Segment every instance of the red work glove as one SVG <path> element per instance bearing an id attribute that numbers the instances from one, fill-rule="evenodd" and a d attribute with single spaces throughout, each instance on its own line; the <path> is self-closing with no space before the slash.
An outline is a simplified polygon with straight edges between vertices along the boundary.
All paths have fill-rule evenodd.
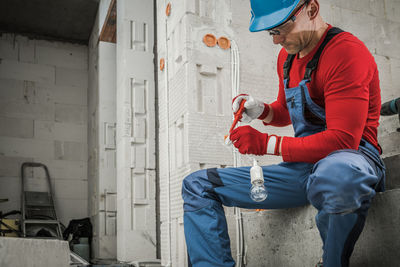
<path id="1" fill-rule="evenodd" d="M 247 125 L 245 126 L 238 127 L 232 131 L 229 137 L 233 144 L 239 151 L 242 154 L 253 154 L 258 156 L 267 154 L 272 155 L 279 155 L 279 148 L 281 137 L 274 135 L 269 135 L 265 133 L 262 133 L 255 129 Z"/>

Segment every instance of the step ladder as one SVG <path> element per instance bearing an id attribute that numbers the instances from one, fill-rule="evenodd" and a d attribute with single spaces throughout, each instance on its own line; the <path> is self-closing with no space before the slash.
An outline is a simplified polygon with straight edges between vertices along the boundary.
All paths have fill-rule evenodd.
<path id="1" fill-rule="evenodd" d="M 23 237 L 27 237 L 27 229 L 32 225 L 42 227 L 49 230 L 52 229 L 58 239 L 63 239 L 61 226 L 56 214 L 50 176 L 48 169 L 43 163 L 26 162 L 21 165 L 21 194 L 22 198 L 21 205 L 21 224 Z M 25 186 L 26 173 L 25 172 L 28 167 L 35 168 L 43 168 L 46 176 L 48 190 L 46 192 L 26 191 Z"/>

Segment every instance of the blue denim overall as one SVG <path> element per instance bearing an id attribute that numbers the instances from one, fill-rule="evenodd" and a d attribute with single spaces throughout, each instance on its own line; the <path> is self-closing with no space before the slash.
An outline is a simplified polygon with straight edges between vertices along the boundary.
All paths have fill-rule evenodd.
<path id="1" fill-rule="evenodd" d="M 190 264 L 195 267 L 236 266 L 232 258 L 226 220 L 222 205 L 253 209 L 279 209 L 303 206 L 310 203 L 319 210 L 315 220 L 323 242 L 324 260 L 324 267 L 348 266 L 351 253 L 356 242 L 363 228 L 368 208 L 378 186 L 382 188 L 384 177 L 384 167 L 377 150 L 367 142 L 362 141 L 359 150 L 350 149 L 335 151 L 315 164 L 299 162 L 283 162 L 277 165 L 263 166 L 264 180 L 269 195 L 265 201 L 256 203 L 250 199 L 249 192 L 251 187 L 250 178 L 250 167 L 228 168 L 217 168 L 200 170 L 190 174 L 183 181 L 182 195 L 184 202 L 184 228 Z M 325 123 L 325 111 L 312 101 L 306 84 L 311 80 L 307 79 L 300 82 L 299 86 L 294 88 L 287 88 L 288 79 L 284 79 L 287 104 L 296 137 L 308 136 L 325 130 L 325 124 L 312 124 L 305 118 L 304 113 L 305 108 Z"/>

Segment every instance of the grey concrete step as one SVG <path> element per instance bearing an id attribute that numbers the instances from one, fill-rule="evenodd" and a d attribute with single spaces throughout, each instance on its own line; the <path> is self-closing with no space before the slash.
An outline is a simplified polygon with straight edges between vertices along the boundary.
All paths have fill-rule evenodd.
<path id="1" fill-rule="evenodd" d="M 314 267 L 322 253 L 321 247 L 322 245 L 314 219 L 316 212 L 315 208 L 311 206 L 284 210 L 268 210 L 260 212 L 243 212 L 245 240 L 247 251 L 246 259 L 248 267 Z M 370 209 L 365 228 L 355 248 L 350 267 L 400 266 L 400 195 L 400 188 L 377 194 Z"/>
<path id="2" fill-rule="evenodd" d="M 386 166 L 386 189 L 388 190 L 393 189 L 400 188 L 400 155 L 395 155 L 393 156 L 387 157 L 383 159 Z"/>
<path id="3" fill-rule="evenodd" d="M 13 238 L 11 237 L 0 237 L 0 266 L 22 266 L 27 267 L 46 266 L 69 267 L 69 255 L 70 251 L 67 241 L 48 239 Z"/>

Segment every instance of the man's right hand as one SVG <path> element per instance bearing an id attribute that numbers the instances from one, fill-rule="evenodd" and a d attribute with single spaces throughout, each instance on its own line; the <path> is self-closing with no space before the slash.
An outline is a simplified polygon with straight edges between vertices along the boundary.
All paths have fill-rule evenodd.
<path id="1" fill-rule="evenodd" d="M 261 101 L 255 99 L 251 96 L 246 94 L 241 94 L 237 96 L 232 100 L 232 109 L 234 114 L 238 111 L 240 104 L 242 100 L 246 100 L 245 104 L 244 105 L 245 108 L 242 117 L 241 121 L 246 123 L 250 123 L 252 120 L 257 119 L 264 120 L 262 119 L 266 118 L 269 112 L 269 106 Z"/>

